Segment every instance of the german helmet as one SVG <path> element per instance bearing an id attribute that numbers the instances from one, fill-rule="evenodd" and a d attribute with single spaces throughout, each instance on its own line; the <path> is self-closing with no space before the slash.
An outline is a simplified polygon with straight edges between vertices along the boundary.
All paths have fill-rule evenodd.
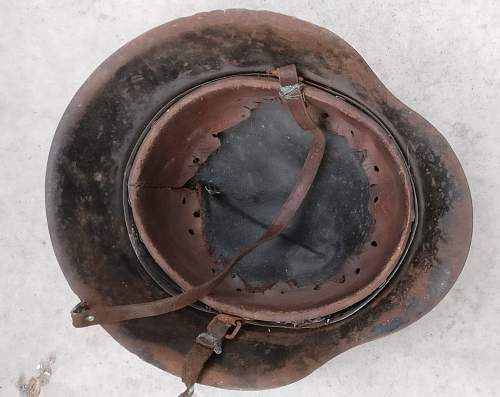
<path id="1" fill-rule="evenodd" d="M 182 396 L 192 396 L 195 382 L 228 389 L 264 389 L 285 385 L 301 379 L 333 357 L 357 345 L 402 329 L 432 309 L 450 289 L 463 267 L 470 244 L 472 228 L 472 203 L 466 179 L 456 156 L 442 135 L 428 122 L 393 96 L 354 49 L 333 33 L 309 23 L 280 14 L 259 11 L 231 10 L 199 14 L 167 23 L 136 38 L 108 58 L 80 88 L 63 115 L 52 144 L 46 177 L 46 208 L 52 242 L 61 270 L 80 301 L 70 313 L 75 327 L 99 325 L 128 350 L 157 367 L 181 377 L 187 388 Z"/>

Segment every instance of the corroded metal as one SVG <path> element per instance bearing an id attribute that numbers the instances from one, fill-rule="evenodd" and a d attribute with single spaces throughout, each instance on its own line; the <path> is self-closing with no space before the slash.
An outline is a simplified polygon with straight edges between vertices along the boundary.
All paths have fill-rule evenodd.
<path id="1" fill-rule="evenodd" d="M 139 260 L 149 261 L 148 252 L 130 244 L 137 237 L 136 230 L 126 223 L 129 160 L 165 109 L 179 102 L 179 98 L 205 82 L 248 73 L 269 76 L 275 67 L 295 63 L 310 92 L 315 90 L 365 115 L 380 128 L 400 151 L 414 183 L 415 223 L 413 238 L 398 269 L 377 295 L 343 319 L 321 327 L 296 329 L 245 324 L 235 339 L 224 344 L 224 354 L 211 359 L 199 382 L 218 387 L 240 389 L 262 389 L 284 385 L 302 378 L 336 355 L 355 346 L 396 331 L 415 321 L 434 307 L 450 289 L 460 273 L 468 252 L 472 230 L 472 204 L 466 180 L 457 158 L 446 141 L 433 126 L 394 97 L 377 78 L 363 60 L 348 44 L 332 33 L 300 20 L 268 12 L 233 10 L 200 14 L 160 26 L 132 41 L 103 63 L 78 92 L 63 116 L 54 139 L 48 164 L 46 185 L 47 213 L 52 242 L 60 265 L 73 291 L 80 297 L 90 298 L 89 304 L 122 304 L 143 302 L 168 296 L 164 289 L 177 287 L 166 280 L 162 288 L 151 277 L 161 281 L 162 268 L 145 272 Z M 148 362 L 179 376 L 183 361 L 197 335 L 203 332 L 213 315 L 190 307 L 164 316 L 135 320 L 103 327 L 122 345 Z M 387 196 L 383 201 L 387 212 L 393 211 Z"/>

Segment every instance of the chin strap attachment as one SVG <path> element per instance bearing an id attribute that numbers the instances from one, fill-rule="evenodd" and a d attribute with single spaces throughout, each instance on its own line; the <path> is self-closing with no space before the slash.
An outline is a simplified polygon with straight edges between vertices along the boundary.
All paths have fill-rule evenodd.
<path id="1" fill-rule="evenodd" d="M 189 397 L 193 395 L 195 382 L 197 382 L 205 364 L 214 352 L 217 356 L 222 353 L 222 346 L 224 339 L 233 339 L 239 331 L 244 319 L 224 314 L 217 314 L 208 325 L 206 331 L 197 336 L 196 342 L 188 353 L 185 358 L 182 375 L 182 380 L 186 386 L 186 390 L 178 397 Z"/>

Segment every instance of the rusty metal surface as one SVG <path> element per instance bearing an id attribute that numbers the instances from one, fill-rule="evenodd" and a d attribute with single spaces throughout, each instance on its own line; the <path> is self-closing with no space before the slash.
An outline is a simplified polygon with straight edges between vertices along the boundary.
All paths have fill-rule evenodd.
<path id="1" fill-rule="evenodd" d="M 234 10 L 201 14 L 160 26 L 128 44 L 102 64 L 75 96 L 61 120 L 51 149 L 46 180 L 47 214 L 52 241 L 60 265 L 74 292 L 80 296 L 92 296 L 95 303 L 118 304 L 141 302 L 164 297 L 165 293 L 142 271 L 130 243 L 123 214 L 122 179 L 132 147 L 159 110 L 179 94 L 203 82 L 230 75 L 251 72 L 269 72 L 277 66 L 294 63 L 309 83 L 330 90 L 352 105 L 365 110 L 391 133 L 407 158 L 415 184 L 418 207 L 418 225 L 412 245 L 398 271 L 387 286 L 368 305 L 344 320 L 322 328 L 298 330 L 249 326 L 242 329 L 236 339 L 225 344 L 225 353 L 209 362 L 199 382 L 219 387 L 239 389 L 260 389 L 281 386 L 300 379 L 336 355 L 352 347 L 398 330 L 415 321 L 434 307 L 449 290 L 460 273 L 468 252 L 472 230 L 472 207 L 469 189 L 459 162 L 447 142 L 431 124 L 399 101 L 386 89 L 356 52 L 333 33 L 296 19 L 268 12 Z M 136 320 L 104 328 L 122 345 L 145 360 L 176 375 L 180 375 L 182 362 L 196 336 L 204 329 L 211 315 L 194 309 L 184 310 L 155 318 Z"/>
<path id="2" fill-rule="evenodd" d="M 261 103 L 279 101 L 277 96 L 279 84 L 275 78 L 241 76 L 223 79 L 203 86 L 184 97 L 165 112 L 156 122 L 143 141 L 136 155 L 129 177 L 129 198 L 140 237 L 157 263 L 186 291 L 210 279 L 216 271 L 217 260 L 205 240 L 201 194 L 204 188 L 198 183 L 194 186 L 193 178 L 204 163 L 220 146 L 219 135 L 229 128 L 246 120 Z M 326 129 L 344 137 L 355 152 L 364 154 L 362 163 L 371 187 L 369 208 L 373 221 L 359 251 L 338 265 L 329 279 L 320 284 L 306 284 L 299 287 L 293 281 L 281 280 L 272 283 L 265 289 L 249 288 L 235 272 L 202 301 L 216 310 L 256 320 L 278 322 L 296 322 L 315 319 L 345 309 L 365 298 L 382 284 L 398 263 L 409 237 L 413 220 L 413 192 L 406 166 L 395 144 L 375 121 L 349 104 L 314 87 L 306 86 L 304 94 L 318 114 L 330 115 L 322 121 Z M 323 188 L 322 193 L 337 205 L 334 193 Z M 310 264 L 302 258 L 301 266 L 306 272 Z M 330 234 L 338 234 L 332 218 Z M 224 227 L 241 228 L 241 224 L 231 225 L 224 221 Z M 291 256 L 297 247 L 292 247 L 284 256 Z M 309 207 L 315 207 L 317 202 L 310 202 Z M 316 239 L 325 238 L 320 234 L 316 234 Z M 332 173 L 343 171 L 333 168 Z M 269 132 L 261 128 L 262 135 Z M 325 245 L 334 244 L 326 240 Z"/>

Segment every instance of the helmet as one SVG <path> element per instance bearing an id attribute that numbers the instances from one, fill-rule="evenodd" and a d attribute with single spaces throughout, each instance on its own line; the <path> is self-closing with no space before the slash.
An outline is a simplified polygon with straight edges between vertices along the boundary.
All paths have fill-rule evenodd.
<path id="1" fill-rule="evenodd" d="M 107 59 L 84 84 L 69 105 L 59 125 L 50 151 L 46 180 L 47 215 L 52 242 L 63 273 L 81 301 L 71 312 L 75 327 L 99 325 L 126 348 L 148 362 L 183 378 L 189 396 L 196 382 L 228 389 L 267 389 L 299 380 L 339 353 L 407 326 L 433 308 L 453 285 L 463 267 L 470 244 L 472 228 L 472 203 L 464 172 L 448 143 L 430 123 L 396 99 L 348 44 L 329 31 L 291 17 L 264 11 L 229 10 L 205 13 L 167 23 L 136 38 Z"/>

